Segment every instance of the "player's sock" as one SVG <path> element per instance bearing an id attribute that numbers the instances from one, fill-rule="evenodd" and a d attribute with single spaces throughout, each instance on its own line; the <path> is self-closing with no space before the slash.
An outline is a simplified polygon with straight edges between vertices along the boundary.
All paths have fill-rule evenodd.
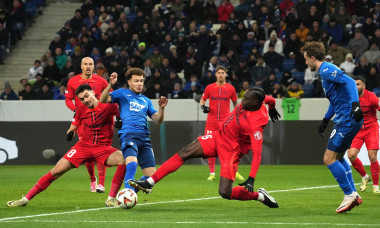
<path id="1" fill-rule="evenodd" d="M 351 162 L 356 171 L 363 177 L 366 175 L 366 172 L 360 159 L 358 158 L 357 158 L 352 162 Z"/>
<path id="2" fill-rule="evenodd" d="M 174 155 L 161 165 L 159 169 L 149 178 L 147 180 L 151 179 L 156 183 L 169 174 L 175 171 L 182 166 L 184 162 L 180 156 L 177 153 Z"/>
<path id="3" fill-rule="evenodd" d="M 123 182 L 125 176 L 126 170 L 126 166 L 124 165 L 119 165 L 113 177 L 110 191 L 109 196 L 110 197 L 115 197 L 121 186 Z"/>
<path id="4" fill-rule="evenodd" d="M 372 177 L 373 185 L 378 185 L 379 179 L 379 162 L 378 161 L 371 163 L 371 164 L 370 168 Z"/>
<path id="5" fill-rule="evenodd" d="M 245 189 L 243 186 L 237 186 L 233 188 L 232 191 L 230 199 L 239 200 L 257 200 L 259 195 L 258 192 L 254 192 L 252 193 L 246 190 Z"/>
<path id="6" fill-rule="evenodd" d="M 350 166 L 346 159 L 344 159 L 344 158 L 338 161 L 342 164 L 346 171 L 346 174 L 347 178 L 351 185 L 351 187 L 356 193 L 356 188 L 354 182 L 352 174 L 352 171 Z"/>
<path id="7" fill-rule="evenodd" d="M 215 166 L 216 158 L 214 157 L 210 157 L 212 158 L 208 158 L 208 162 L 210 173 L 211 174 L 215 174 Z"/>
<path id="8" fill-rule="evenodd" d="M 134 180 L 137 168 L 137 163 L 135 162 L 131 162 L 126 165 L 126 172 L 124 180 L 125 181 L 124 184 L 125 188 L 134 189 L 128 184 L 128 180 Z"/>
<path id="9" fill-rule="evenodd" d="M 49 172 L 40 178 L 32 189 L 27 193 L 25 197 L 29 200 L 30 200 L 35 196 L 46 189 L 53 181 L 57 179 L 53 176 L 52 175 L 50 171 Z"/>
<path id="10" fill-rule="evenodd" d="M 94 162 L 85 162 L 86 167 L 88 172 L 90 176 L 91 182 L 95 182 L 96 180 L 96 178 L 94 172 Z"/>
<path id="11" fill-rule="evenodd" d="M 339 161 L 335 161 L 335 162 L 327 166 L 328 167 L 338 183 L 340 187 L 344 192 L 345 195 L 349 195 L 349 194 L 353 193 L 354 190 L 353 190 L 345 172 L 346 172 L 344 167 L 343 166 Z"/>
<path id="12" fill-rule="evenodd" d="M 103 185 L 103 187 L 105 182 L 106 166 L 105 168 L 104 164 L 100 163 L 97 163 L 97 166 L 99 178 L 99 184 Z"/>

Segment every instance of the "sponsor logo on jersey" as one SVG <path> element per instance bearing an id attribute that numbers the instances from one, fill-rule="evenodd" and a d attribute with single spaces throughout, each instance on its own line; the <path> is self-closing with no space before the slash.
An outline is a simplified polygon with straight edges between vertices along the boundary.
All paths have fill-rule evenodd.
<path id="1" fill-rule="evenodd" d="M 210 100 L 213 100 L 218 101 L 216 100 L 224 101 L 228 101 L 229 99 L 230 98 L 220 97 L 211 96 Z"/>
<path id="2" fill-rule="evenodd" d="M 257 140 L 261 140 L 262 138 L 262 133 L 260 131 L 256 131 L 254 134 L 254 138 Z"/>
<path id="3" fill-rule="evenodd" d="M 130 102 L 130 110 L 133 111 L 139 111 L 146 107 L 146 106 L 138 104 L 137 102 Z"/>

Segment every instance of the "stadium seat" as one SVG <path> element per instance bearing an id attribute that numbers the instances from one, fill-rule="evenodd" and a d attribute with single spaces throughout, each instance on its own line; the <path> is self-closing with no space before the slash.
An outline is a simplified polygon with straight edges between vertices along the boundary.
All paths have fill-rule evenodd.
<path id="1" fill-rule="evenodd" d="M 24 5 L 26 14 L 30 17 L 33 18 L 35 15 L 36 17 L 36 3 L 34 2 L 25 2 Z"/>
<path id="2" fill-rule="evenodd" d="M 153 47 L 149 47 L 147 50 L 148 53 L 153 54 L 153 52 L 155 48 Z"/>
<path id="3" fill-rule="evenodd" d="M 41 6 L 45 6 L 46 4 L 46 0 L 34 0 L 31 2 L 34 2 L 36 6 L 39 6 L 37 7 Z"/>
<path id="4" fill-rule="evenodd" d="M 298 83 L 303 84 L 304 84 L 304 77 L 305 73 L 303 72 L 292 72 L 292 76 Z"/>
<path id="5" fill-rule="evenodd" d="M 303 84 L 303 90 L 306 98 L 308 98 L 312 97 L 314 86 L 309 84 L 305 84 L 304 86 Z"/>
<path id="6" fill-rule="evenodd" d="M 283 61 L 282 67 L 282 71 L 290 71 L 295 68 L 295 60 L 293 59 L 285 58 Z"/>
<path id="7" fill-rule="evenodd" d="M 275 72 L 276 78 L 277 82 L 278 81 L 282 80 L 283 76 L 283 72 Z"/>
<path id="8" fill-rule="evenodd" d="M 134 23 L 132 22 L 136 19 L 137 15 L 136 13 L 130 13 L 127 15 L 128 23 Z"/>

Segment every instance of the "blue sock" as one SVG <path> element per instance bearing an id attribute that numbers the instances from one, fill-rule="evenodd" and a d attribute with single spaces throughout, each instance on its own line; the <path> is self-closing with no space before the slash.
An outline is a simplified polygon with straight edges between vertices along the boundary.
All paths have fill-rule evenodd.
<path id="1" fill-rule="evenodd" d="M 138 180 L 145 180 L 149 178 L 149 176 L 143 176 Z M 138 193 L 139 191 L 139 189 L 134 189 L 135 193 Z"/>
<path id="2" fill-rule="evenodd" d="M 128 180 L 134 180 L 135 175 L 136 173 L 137 167 L 137 163 L 135 162 L 131 162 L 126 165 L 126 172 L 124 180 L 125 182 L 124 184 L 125 188 L 134 189 L 128 184 Z"/>
<path id="3" fill-rule="evenodd" d="M 343 166 L 339 161 L 335 161 L 335 162 L 327 166 L 330 170 L 333 175 L 337 181 L 340 187 L 344 192 L 345 195 L 351 194 L 353 191 L 353 190 L 349 181 L 347 177 L 345 168 Z"/>
<path id="4" fill-rule="evenodd" d="M 351 167 L 350 166 L 346 160 L 346 159 L 342 158 L 344 159 L 339 160 L 339 161 L 343 166 L 345 168 L 347 177 L 351 185 L 351 188 L 355 191 L 356 191 L 356 187 L 355 187 L 353 178 L 352 173 Z"/>

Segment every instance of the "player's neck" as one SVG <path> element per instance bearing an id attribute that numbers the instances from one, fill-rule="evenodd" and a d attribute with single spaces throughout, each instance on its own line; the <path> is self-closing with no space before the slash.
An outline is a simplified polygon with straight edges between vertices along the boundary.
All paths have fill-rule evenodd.
<path id="1" fill-rule="evenodd" d="M 86 74 L 82 73 L 81 76 L 83 79 L 88 79 L 92 78 L 92 74 L 88 76 Z"/>
<path id="2" fill-rule="evenodd" d="M 363 91 L 360 95 L 359 93 L 359 98 L 363 96 L 364 94 L 364 89 Z"/>
<path id="3" fill-rule="evenodd" d="M 321 66 L 323 62 L 319 61 L 316 61 L 316 72 L 318 72 L 320 67 Z"/>
<path id="4" fill-rule="evenodd" d="M 96 99 L 94 102 L 93 108 L 92 109 L 96 108 L 99 104 L 99 100 Z"/>
<path id="5" fill-rule="evenodd" d="M 220 82 L 219 80 L 218 82 L 217 80 L 216 85 L 220 86 L 225 85 L 226 82 L 224 81 Z"/>

